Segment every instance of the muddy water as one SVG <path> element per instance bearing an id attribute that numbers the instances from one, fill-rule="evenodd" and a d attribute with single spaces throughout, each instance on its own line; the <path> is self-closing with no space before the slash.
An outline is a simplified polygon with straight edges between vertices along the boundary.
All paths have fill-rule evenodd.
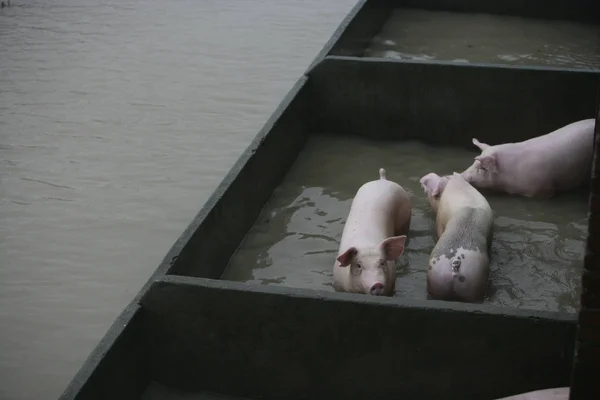
<path id="1" fill-rule="evenodd" d="M 380 57 L 410 60 L 432 60 L 474 63 L 488 63 L 585 68 L 600 68 L 600 29 L 596 26 L 566 21 L 547 21 L 508 16 L 504 16 L 404 9 L 399 9 L 394 11 L 365 54 L 370 57 Z"/>
<path id="2" fill-rule="evenodd" d="M 332 269 L 344 225 L 354 194 L 363 183 L 378 178 L 378 168 L 387 168 L 388 179 L 398 182 L 412 195 L 413 213 L 407 248 L 397 264 L 396 296 L 426 300 L 426 272 L 429 255 L 435 243 L 434 230 L 434 216 L 419 183 L 419 179 L 428 172 L 443 174 L 463 170 L 477 153 L 455 148 L 433 148 L 417 142 L 385 143 L 323 135 L 312 137 L 281 185 L 276 190 L 254 226 L 232 258 L 223 278 L 251 283 L 316 289 L 332 291 Z M 576 193 L 549 200 L 535 200 L 518 197 L 488 194 L 487 198 L 496 215 L 492 251 L 492 273 L 486 302 L 502 306 L 543 310 L 575 312 L 578 306 L 580 275 L 586 235 L 587 199 L 586 194 Z"/>
<path id="3" fill-rule="evenodd" d="M 0 8 L 0 400 L 39 400 L 56 399 L 125 306 L 132 299 L 294 83 L 300 77 L 357 0 L 337 0 L 333 2 L 282 0 L 143 0 L 11 0 L 11 7 Z"/>

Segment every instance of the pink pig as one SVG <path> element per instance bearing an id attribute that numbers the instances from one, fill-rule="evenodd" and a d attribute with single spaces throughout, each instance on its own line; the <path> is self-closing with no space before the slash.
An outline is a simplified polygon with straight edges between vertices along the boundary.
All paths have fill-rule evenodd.
<path id="1" fill-rule="evenodd" d="M 436 233 L 438 239 L 430 255 L 427 277 L 427 291 L 434 299 L 443 300 L 473 302 L 483 302 L 490 273 L 490 255 L 494 215 L 486 199 L 458 173 L 442 177 L 434 173 L 429 173 L 420 179 L 421 185 L 436 216 Z"/>
<path id="2" fill-rule="evenodd" d="M 517 143 L 508 143 L 492 146 L 479 142 L 475 137 L 471 140 L 482 152 L 462 175 L 470 184 L 479 189 L 491 189 L 529 197 L 550 198 L 560 191 L 564 191 L 581 186 L 590 175 L 592 162 L 595 119 L 587 119 L 572 123 L 547 134 Z"/>
<path id="3" fill-rule="evenodd" d="M 528 392 L 498 399 L 496 400 L 569 400 L 570 387 L 560 387 L 560 388 L 546 389 Z"/>
<path id="4" fill-rule="evenodd" d="M 383 168 L 379 171 L 380 179 L 368 182 L 361 186 L 354 197 L 343 231 L 337 258 L 333 270 L 333 283 L 336 291 L 375 295 L 392 296 L 395 290 L 396 272 L 395 260 L 403 253 L 405 242 L 411 219 L 411 203 L 407 192 L 398 184 L 386 179 L 386 172 Z"/>

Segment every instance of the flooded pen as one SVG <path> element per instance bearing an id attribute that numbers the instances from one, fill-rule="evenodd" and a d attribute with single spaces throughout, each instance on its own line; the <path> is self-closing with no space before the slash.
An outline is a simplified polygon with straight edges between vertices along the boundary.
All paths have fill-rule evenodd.
<path id="1" fill-rule="evenodd" d="M 315 135 L 309 141 L 281 185 L 277 188 L 253 227 L 231 259 L 222 279 L 251 283 L 331 290 L 332 268 L 343 226 L 354 194 L 360 185 L 377 177 L 379 168 L 384 167 L 390 180 L 397 182 L 411 194 L 413 215 L 406 248 L 398 263 L 397 296 L 426 300 L 427 296 L 425 277 L 430 253 L 435 243 L 435 217 L 419 183 L 421 177 L 432 171 L 447 174 L 465 169 L 477 153 L 460 147 L 432 147 L 419 142 L 388 143 L 355 138 Z M 491 193 L 487 198 L 495 214 L 490 283 L 486 302 L 497 305 L 553 311 L 575 312 L 578 306 L 581 269 L 587 230 L 587 191 L 579 191 L 560 196 L 558 200 L 535 200 Z"/>

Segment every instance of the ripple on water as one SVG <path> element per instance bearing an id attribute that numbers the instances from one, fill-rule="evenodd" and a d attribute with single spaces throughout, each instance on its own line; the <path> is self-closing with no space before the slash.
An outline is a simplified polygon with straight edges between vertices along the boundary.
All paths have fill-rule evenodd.
<path id="1" fill-rule="evenodd" d="M 274 200 L 268 210 L 261 215 L 242 246 L 232 259 L 230 267 L 223 278 L 263 284 L 277 284 L 293 287 L 331 289 L 331 269 L 328 261 L 335 256 L 345 219 L 344 210 L 350 206 L 351 200 L 341 201 L 327 193 L 322 187 L 303 188 L 300 194 L 290 202 L 286 200 L 286 194 L 281 195 L 280 189 L 274 193 Z M 273 235 L 274 231 L 280 232 L 283 236 Z"/>
<path id="2" fill-rule="evenodd" d="M 282 183 L 276 190 L 254 226 L 230 261 L 223 278 L 246 282 L 334 291 L 331 285 L 333 265 L 344 225 L 354 194 L 363 183 L 377 178 L 379 167 L 387 168 L 388 178 L 401 184 L 411 195 L 413 209 L 411 227 L 405 252 L 398 262 L 397 296 L 426 299 L 426 272 L 429 255 L 436 242 L 434 216 L 418 182 L 421 176 L 433 171 L 442 174 L 460 170 L 471 163 L 473 153 L 462 149 L 450 148 L 430 148 L 422 143 L 410 142 L 393 144 L 372 142 L 354 138 L 340 138 L 320 136 L 313 136 Z M 486 302 L 512 307 L 574 312 L 578 304 L 580 272 L 586 234 L 587 197 L 578 193 L 549 200 L 535 200 L 503 195 L 486 194 L 495 215 L 490 287 Z M 354 163 L 344 163 L 348 154 L 362 154 Z M 437 156 L 431 159 L 432 150 Z"/>

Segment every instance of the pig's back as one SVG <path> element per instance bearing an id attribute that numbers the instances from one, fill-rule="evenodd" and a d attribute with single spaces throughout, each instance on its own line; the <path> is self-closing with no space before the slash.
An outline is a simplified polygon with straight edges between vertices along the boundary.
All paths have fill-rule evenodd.
<path id="1" fill-rule="evenodd" d="M 565 126 L 545 135 L 530 139 L 522 143 L 526 152 L 533 152 L 542 155 L 545 160 L 552 161 L 556 158 L 562 159 L 566 156 L 570 156 L 590 152 L 593 144 L 593 136 L 595 124 L 595 119 L 585 119 Z"/>
<path id="2" fill-rule="evenodd" d="M 493 213 L 489 204 L 483 195 L 467 182 L 458 174 L 453 174 L 450 178 L 441 196 L 436 219 L 436 232 L 439 238 L 443 234 L 449 221 L 455 216 L 462 213 L 465 209 L 476 210 L 480 210 L 479 214 L 487 216 L 481 220 L 484 221 L 493 220 Z"/>
<path id="3" fill-rule="evenodd" d="M 540 138 L 531 149 L 532 157 L 525 157 L 525 163 L 538 164 L 531 166 L 532 170 L 540 169 L 535 173 L 545 175 L 552 179 L 551 185 L 558 189 L 565 189 L 579 184 L 582 180 L 587 178 L 590 174 L 593 152 L 593 139 L 595 123 L 595 119 L 587 119 L 570 124 Z"/>
<path id="4" fill-rule="evenodd" d="M 384 179 L 365 183 L 357 192 L 353 200 L 344 228 L 342 236 L 342 244 L 353 242 L 359 242 L 363 244 L 376 244 L 393 234 L 398 215 L 407 208 L 410 216 L 410 201 L 406 192 L 401 186 L 394 182 Z"/>
<path id="5" fill-rule="evenodd" d="M 489 204 L 483 195 L 470 184 L 463 179 L 458 173 L 451 176 L 440 199 L 439 214 L 438 220 L 441 216 L 444 221 L 444 225 L 451 216 L 465 207 L 492 211 Z"/>

